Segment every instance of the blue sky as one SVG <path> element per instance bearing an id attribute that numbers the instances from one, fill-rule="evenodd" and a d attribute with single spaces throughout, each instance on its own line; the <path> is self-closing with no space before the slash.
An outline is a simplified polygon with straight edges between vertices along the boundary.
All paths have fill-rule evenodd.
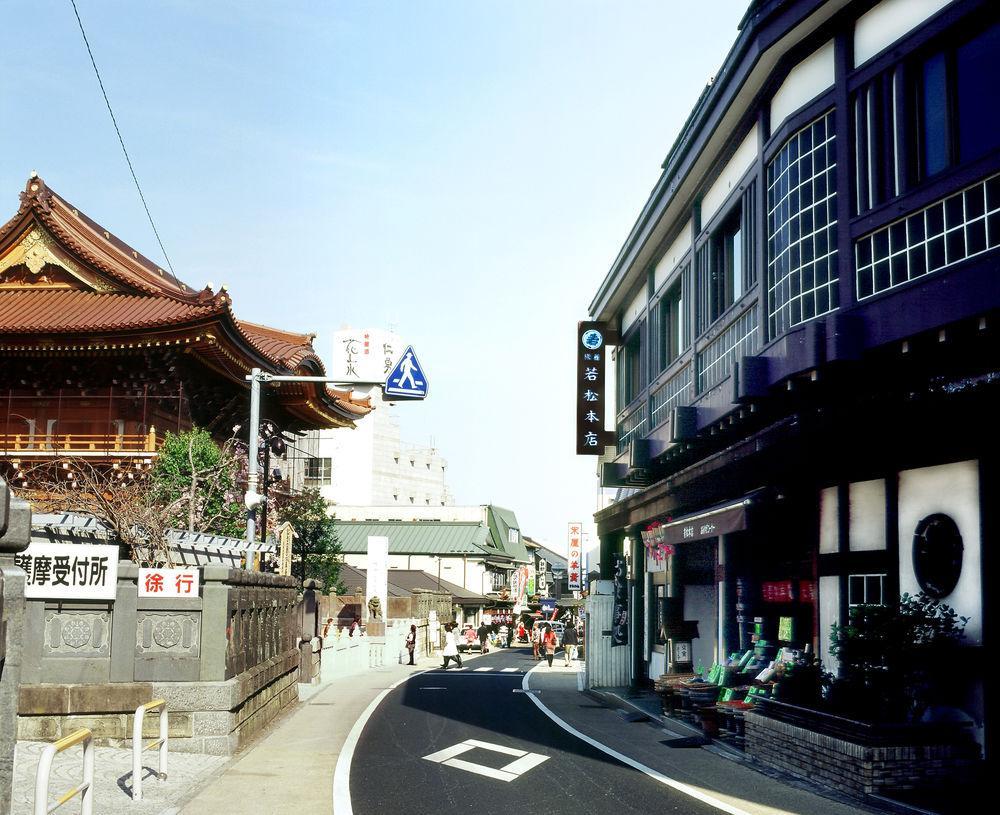
<path id="1" fill-rule="evenodd" d="M 433 440 L 449 461 L 451 487 L 459 503 L 495 502 L 516 511 L 524 533 L 564 548 L 567 522 L 591 517 L 597 493 L 594 460 L 574 456 L 575 322 L 587 318 L 587 307 L 659 174 L 659 166 L 702 89 L 730 48 L 748 0 L 629 2 L 277 2 L 76 0 L 159 233 L 179 277 L 192 285 L 228 283 L 240 318 L 316 334 L 319 355 L 329 357 L 331 332 L 342 326 L 394 327 L 415 347 L 429 377 L 431 397 L 401 411 L 405 438 L 418 444 Z M 28 173 L 34 169 L 61 195 L 150 258 L 162 258 L 128 173 L 68 0 L 13 0 L 5 4 L 5 64 L 0 76 L 0 222 L 13 213 Z"/>

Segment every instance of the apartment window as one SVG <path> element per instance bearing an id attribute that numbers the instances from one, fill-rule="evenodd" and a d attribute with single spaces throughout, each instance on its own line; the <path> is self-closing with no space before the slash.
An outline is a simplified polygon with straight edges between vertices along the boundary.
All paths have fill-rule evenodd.
<path id="1" fill-rule="evenodd" d="M 655 310 L 657 372 L 663 371 L 681 354 L 685 346 L 684 303 L 681 280 L 679 279 L 659 301 Z"/>
<path id="2" fill-rule="evenodd" d="M 1000 91 L 996 79 L 1000 74 L 1000 24 L 993 23 L 975 37 L 927 56 L 916 66 L 914 88 L 914 121 L 917 146 L 915 170 L 918 180 L 931 177 L 957 163 L 972 161 L 1000 148 Z"/>
<path id="3" fill-rule="evenodd" d="M 853 607 L 859 605 L 884 605 L 884 597 L 885 574 L 853 574 L 848 576 L 848 605 Z"/>
<path id="4" fill-rule="evenodd" d="M 784 143 L 769 163 L 767 173 L 767 301 L 768 337 L 774 338 L 794 326 L 835 309 L 838 305 L 837 228 L 837 199 L 834 116 L 831 111 L 795 133 Z"/>
<path id="5" fill-rule="evenodd" d="M 331 484 L 332 462 L 331 458 L 319 458 L 313 457 L 307 459 L 305 463 L 305 485 L 312 487 L 317 487 Z"/>
<path id="6" fill-rule="evenodd" d="M 623 408 L 635 399 L 641 391 L 643 383 L 642 358 L 642 344 L 641 340 L 642 326 L 638 325 L 619 350 L 618 369 L 618 408 Z"/>
<path id="7" fill-rule="evenodd" d="M 712 235 L 707 244 L 702 246 L 696 257 L 697 277 L 699 334 L 703 332 L 717 320 L 756 283 L 754 237 L 755 200 L 756 182 L 752 181 L 746 187 L 739 203 Z"/>
<path id="8" fill-rule="evenodd" d="M 932 204 L 859 239 L 855 244 L 857 298 L 861 300 L 993 249 L 1000 247 L 1000 175 L 995 175 Z"/>

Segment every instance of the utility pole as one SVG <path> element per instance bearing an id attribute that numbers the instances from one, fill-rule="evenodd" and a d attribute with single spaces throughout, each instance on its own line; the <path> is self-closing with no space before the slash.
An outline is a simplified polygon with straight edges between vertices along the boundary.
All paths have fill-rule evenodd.
<path id="1" fill-rule="evenodd" d="M 254 544 L 256 531 L 255 511 L 263 502 L 265 497 L 258 492 L 258 477 L 259 471 L 257 455 L 260 438 L 259 428 L 260 418 L 260 396 L 262 383 L 281 382 L 307 382 L 344 385 L 343 381 L 329 377 L 285 375 L 274 375 L 255 367 L 246 378 L 251 386 L 250 423 L 248 445 L 248 478 L 245 505 L 247 510 L 246 539 L 248 544 Z M 346 386 L 352 388 L 362 385 L 384 385 L 384 383 L 351 383 Z"/>

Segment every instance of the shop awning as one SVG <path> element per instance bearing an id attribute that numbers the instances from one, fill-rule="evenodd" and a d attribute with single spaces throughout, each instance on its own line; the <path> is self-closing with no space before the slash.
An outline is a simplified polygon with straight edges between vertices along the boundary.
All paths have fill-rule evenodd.
<path id="1" fill-rule="evenodd" d="M 658 531 L 663 535 L 663 543 L 676 544 L 713 537 L 746 529 L 748 525 L 748 510 L 754 502 L 755 494 L 750 494 L 739 499 L 727 502 L 663 523 Z"/>

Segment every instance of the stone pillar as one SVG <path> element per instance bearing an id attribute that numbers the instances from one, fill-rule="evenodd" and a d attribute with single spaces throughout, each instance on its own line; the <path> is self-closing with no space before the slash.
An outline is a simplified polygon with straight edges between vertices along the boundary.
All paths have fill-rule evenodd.
<path id="1" fill-rule="evenodd" d="M 24 595 L 26 573 L 13 563 L 13 555 L 26 549 L 30 541 L 30 507 L 26 502 L 13 496 L 5 482 L 0 479 L 0 815 L 6 815 L 10 812 L 14 749 L 16 743 L 18 691 L 20 682 L 25 604 Z"/>

